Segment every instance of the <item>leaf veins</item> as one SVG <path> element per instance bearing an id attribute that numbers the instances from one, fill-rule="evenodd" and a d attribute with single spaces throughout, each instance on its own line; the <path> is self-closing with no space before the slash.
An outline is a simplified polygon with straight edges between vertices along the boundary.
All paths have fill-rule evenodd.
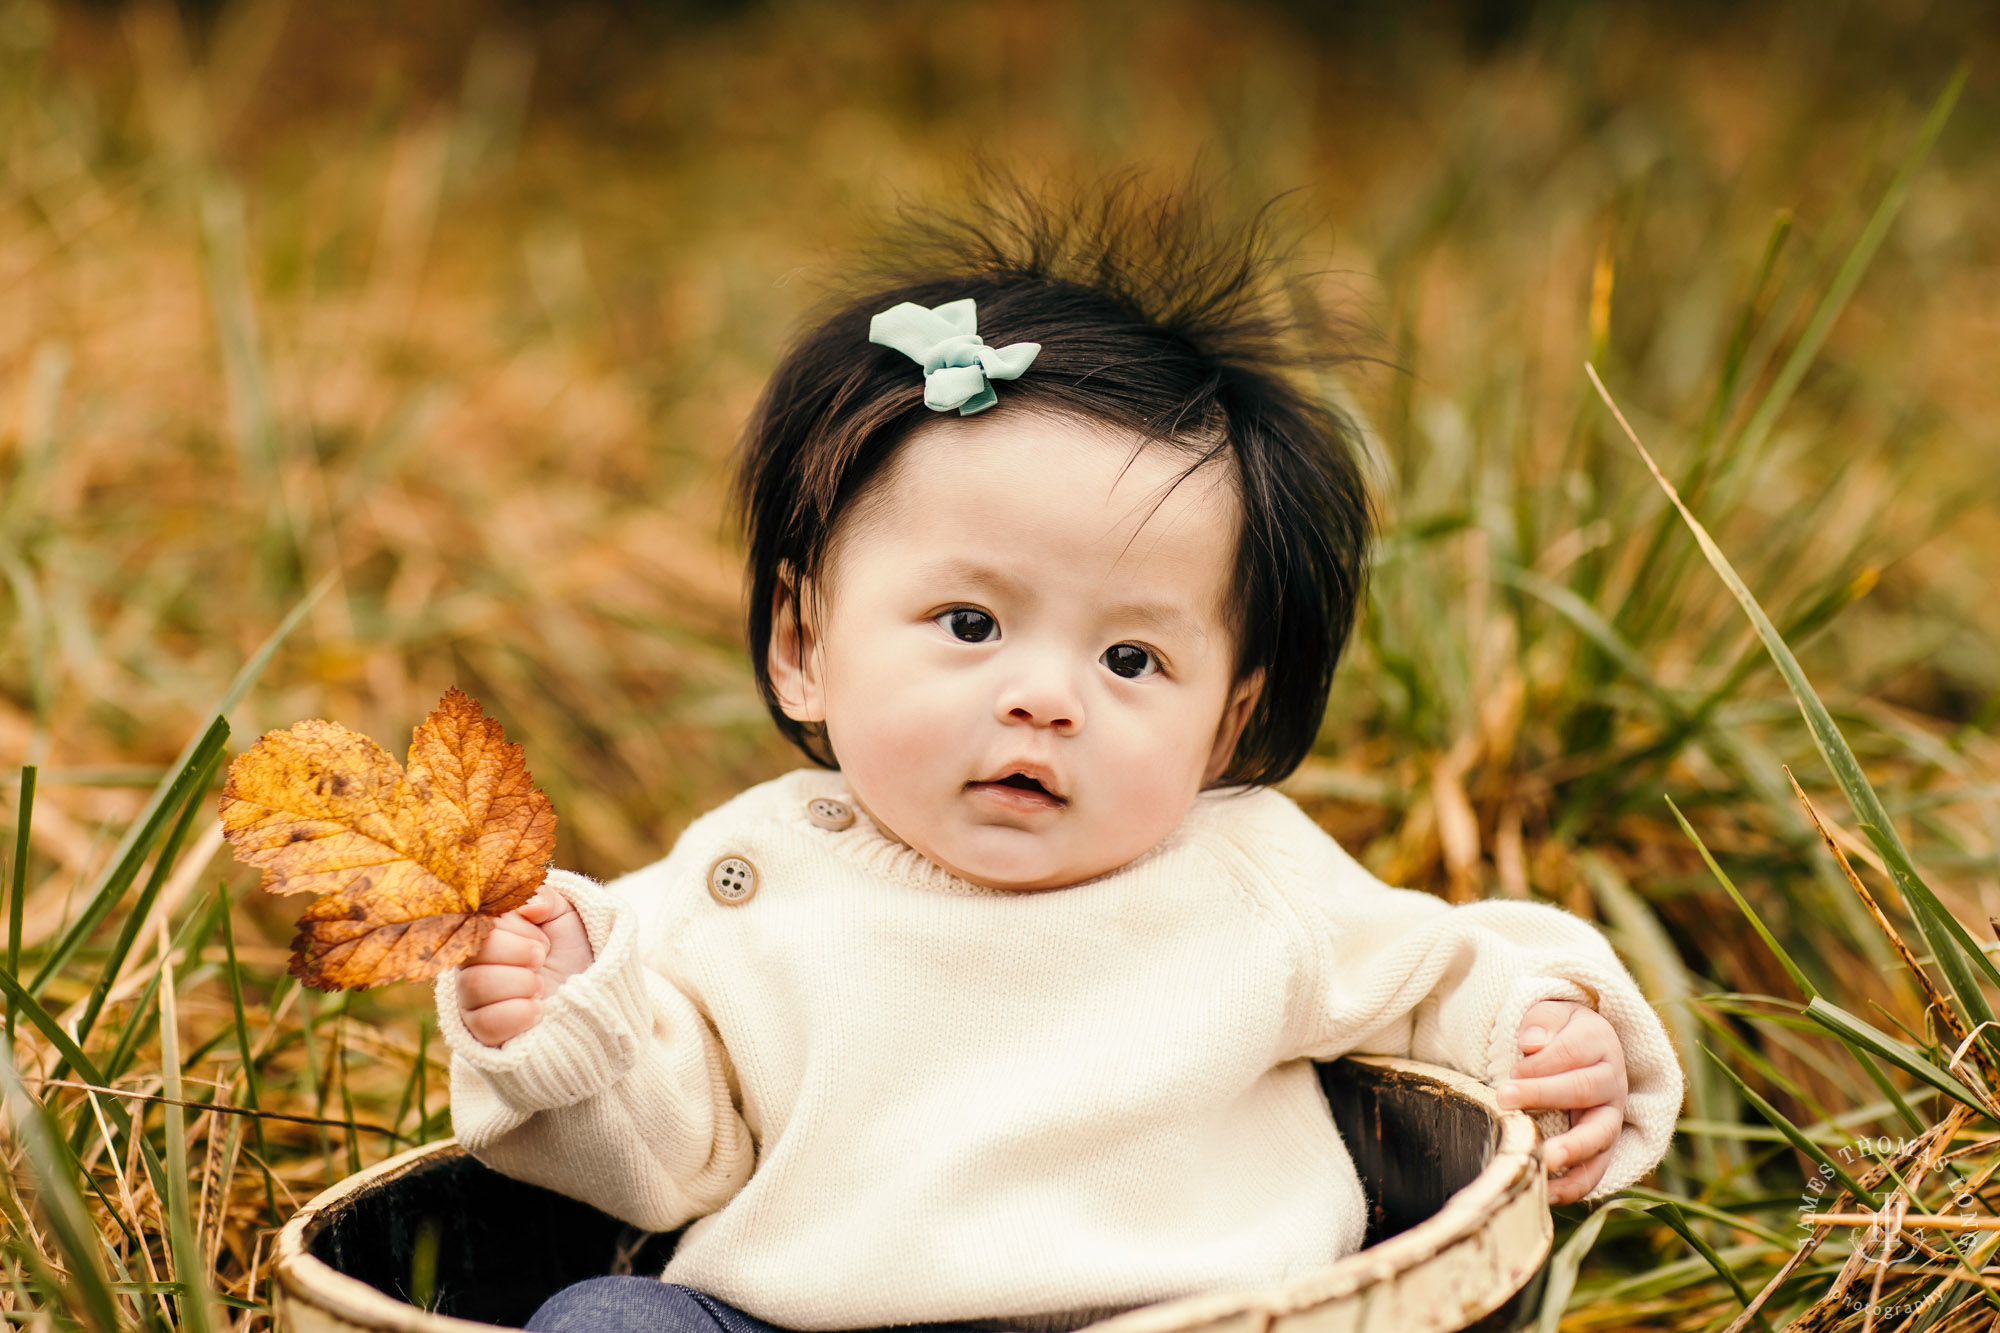
<path id="1" fill-rule="evenodd" d="M 433 976 L 477 953 L 497 917 L 525 904 L 541 884 L 554 850 L 556 818 L 549 800 L 532 782 L 520 750 L 470 696 L 453 687 L 413 734 L 406 768 L 366 736 L 317 718 L 268 734 L 232 762 L 219 806 L 224 832 L 239 859 L 261 868 L 267 891 L 316 894 L 298 923 L 290 970 L 303 984 L 324 990 L 360 988 Z"/>

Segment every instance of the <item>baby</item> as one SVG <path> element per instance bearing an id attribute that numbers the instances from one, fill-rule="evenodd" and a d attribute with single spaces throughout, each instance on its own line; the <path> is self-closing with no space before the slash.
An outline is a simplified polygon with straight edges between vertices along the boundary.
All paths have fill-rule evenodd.
<path id="1" fill-rule="evenodd" d="M 1535 1109 L 1554 1202 L 1601 1198 L 1638 1180 L 1664 1156 L 1681 1100 L 1681 1072 L 1661 1024 L 1596 928 L 1553 905 L 1491 900 L 1460 906 L 1378 882 L 1274 786 L 1310 751 L 1360 594 L 1371 516 L 1348 423 L 1281 373 L 1282 327 L 1256 311 L 1254 237 L 1201 251 L 1143 227 L 1101 229 L 1071 245 L 1059 215 L 975 214 L 914 237 L 900 278 L 884 269 L 828 304 L 779 364 L 749 426 L 737 481 L 750 553 L 749 644 L 775 724 L 814 764 L 751 788 L 694 821 L 664 859 L 603 886 L 561 869 L 437 990 L 458 1140 L 479 1160 L 653 1231 L 688 1226 L 662 1276 L 594 1278 L 555 1295 L 527 1326 L 543 1330 L 853 1330 L 904 1324 L 1060 1331 L 1193 1292 L 1268 1288 L 1318 1271 L 1363 1243 L 1365 1198 L 1312 1066 L 1352 1051 L 1445 1064 L 1498 1085 L 1501 1104 Z"/>

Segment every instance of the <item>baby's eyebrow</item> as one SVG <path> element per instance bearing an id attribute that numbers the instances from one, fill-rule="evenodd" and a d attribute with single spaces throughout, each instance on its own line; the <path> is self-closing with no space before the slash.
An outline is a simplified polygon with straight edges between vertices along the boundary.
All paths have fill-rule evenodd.
<path id="1" fill-rule="evenodd" d="M 1205 640 L 1206 636 L 1198 623 L 1179 608 L 1170 604 L 1129 602 L 1118 604 L 1107 609 L 1106 615 L 1109 620 L 1136 622 L 1147 625 L 1165 634 L 1174 635 L 1196 640 Z"/>
<path id="2" fill-rule="evenodd" d="M 1032 589 L 1026 582 L 995 568 L 959 557 L 951 557 L 934 561 L 919 567 L 914 574 L 921 581 L 944 580 L 964 582 L 994 588 L 1010 596 L 1024 599 L 1031 595 Z"/>

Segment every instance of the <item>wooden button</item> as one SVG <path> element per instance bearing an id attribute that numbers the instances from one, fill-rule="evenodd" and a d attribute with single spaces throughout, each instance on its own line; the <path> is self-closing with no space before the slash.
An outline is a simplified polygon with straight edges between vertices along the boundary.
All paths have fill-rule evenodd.
<path id="1" fill-rule="evenodd" d="M 726 855 L 714 861 L 709 870 L 709 891 L 717 901 L 726 905 L 739 905 L 754 895 L 757 885 L 757 873 L 753 864 L 742 856 Z"/>
<path id="2" fill-rule="evenodd" d="M 832 797 L 821 797 L 808 801 L 805 808 L 809 819 L 818 826 L 831 830 L 839 830 L 850 826 L 854 820 L 854 811 L 846 803 Z"/>

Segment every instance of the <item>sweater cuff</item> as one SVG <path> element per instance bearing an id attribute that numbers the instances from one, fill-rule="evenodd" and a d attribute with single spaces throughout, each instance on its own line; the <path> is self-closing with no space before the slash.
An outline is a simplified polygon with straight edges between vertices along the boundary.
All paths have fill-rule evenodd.
<path id="1" fill-rule="evenodd" d="M 1630 981 L 1580 964 L 1573 979 L 1543 973 L 1519 979 L 1509 988 L 1498 1014 L 1489 1055 L 1489 1083 L 1511 1078 L 1513 1066 L 1521 1057 L 1515 1039 L 1525 1011 L 1542 999 L 1569 999 L 1591 1006 L 1610 1023 L 1619 1041 L 1627 1072 L 1627 1094 L 1623 1121 L 1598 1184 L 1578 1201 L 1589 1202 L 1605 1198 L 1638 1182 L 1659 1164 L 1671 1144 L 1684 1094 L 1684 1075 L 1662 1021 Z M 1544 1141 L 1571 1129 L 1570 1110 L 1560 1108 L 1529 1109 Z"/>
<path id="2" fill-rule="evenodd" d="M 570 1105 L 598 1094 L 624 1076 L 636 1059 L 641 1035 L 652 1027 L 632 910 L 620 898 L 573 871 L 550 870 L 544 885 L 566 898 L 581 917 L 594 959 L 584 971 L 567 978 L 543 1003 L 543 1015 L 535 1025 L 495 1048 L 478 1041 L 463 1024 L 457 996 L 458 967 L 440 973 L 435 992 L 440 1029 L 455 1059 L 476 1071 L 503 1101 L 517 1110 L 533 1112 Z"/>
<path id="3" fill-rule="evenodd" d="M 1486 1075 L 1488 1082 L 1496 1084 L 1512 1077 L 1515 1065 L 1523 1058 L 1517 1039 L 1526 1012 L 1542 1000 L 1567 1000 L 1597 1009 L 1597 995 L 1576 981 L 1552 975 L 1529 975 L 1517 978 L 1506 989 L 1497 1012 L 1488 1050 Z"/>

